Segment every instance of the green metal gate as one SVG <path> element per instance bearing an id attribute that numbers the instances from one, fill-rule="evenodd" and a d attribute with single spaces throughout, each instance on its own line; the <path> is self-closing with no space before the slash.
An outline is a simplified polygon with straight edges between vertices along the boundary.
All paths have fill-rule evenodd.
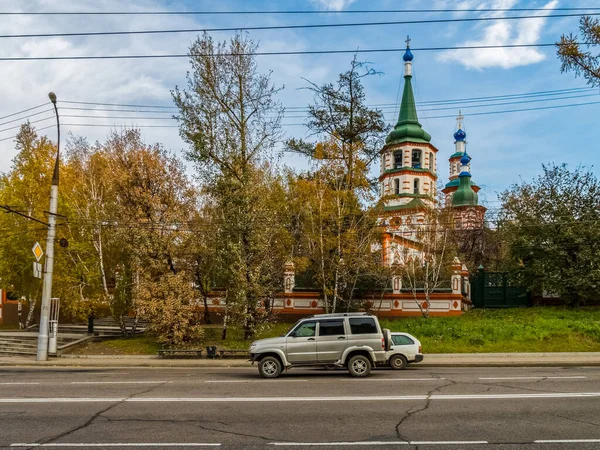
<path id="1" fill-rule="evenodd" d="M 517 285 L 507 272 L 486 272 L 479 270 L 478 274 L 472 278 L 471 282 L 473 306 L 477 308 L 506 308 L 531 306 L 531 299 L 527 289 L 521 286 Z"/>

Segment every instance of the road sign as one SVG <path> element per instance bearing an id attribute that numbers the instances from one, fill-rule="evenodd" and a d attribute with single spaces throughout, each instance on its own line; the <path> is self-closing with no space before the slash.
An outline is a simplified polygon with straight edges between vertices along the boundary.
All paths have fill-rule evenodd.
<path id="1" fill-rule="evenodd" d="M 38 278 L 42 278 L 42 264 L 38 262 L 33 262 L 33 273 L 34 277 Z"/>
<path id="2" fill-rule="evenodd" d="M 37 261 L 39 262 L 44 253 L 41 246 L 40 246 L 39 242 L 36 242 L 33 247 L 32 250 L 33 253 Z"/>

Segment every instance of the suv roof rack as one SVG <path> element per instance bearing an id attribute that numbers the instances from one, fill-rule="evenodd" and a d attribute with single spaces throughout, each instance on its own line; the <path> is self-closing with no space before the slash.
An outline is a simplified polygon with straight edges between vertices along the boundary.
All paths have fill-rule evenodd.
<path id="1" fill-rule="evenodd" d="M 349 316 L 347 317 L 358 316 L 369 316 L 370 314 L 366 312 L 354 312 L 350 313 L 338 313 L 322 314 L 318 314 L 306 317 L 309 318 L 318 318 L 337 317 L 342 317 Z"/>

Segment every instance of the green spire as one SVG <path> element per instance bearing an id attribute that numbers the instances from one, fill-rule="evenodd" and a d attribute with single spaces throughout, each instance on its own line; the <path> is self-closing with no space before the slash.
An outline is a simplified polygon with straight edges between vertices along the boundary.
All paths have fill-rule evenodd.
<path id="1" fill-rule="evenodd" d="M 417 113 L 411 80 L 411 61 L 405 61 L 405 81 L 398 121 L 393 130 L 386 139 L 386 144 L 400 143 L 406 141 L 429 143 L 432 137 L 426 131 L 422 129 L 420 122 L 418 120 Z"/>

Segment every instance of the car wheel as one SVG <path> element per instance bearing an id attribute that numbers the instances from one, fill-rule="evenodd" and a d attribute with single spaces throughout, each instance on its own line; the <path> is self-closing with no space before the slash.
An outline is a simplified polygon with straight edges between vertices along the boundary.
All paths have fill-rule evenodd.
<path id="1" fill-rule="evenodd" d="M 402 355 L 394 355 L 389 359 L 389 364 L 391 368 L 397 370 L 401 370 L 406 368 L 408 363 L 407 362 L 406 358 Z"/>
<path id="2" fill-rule="evenodd" d="M 267 356 L 260 360 L 258 367 L 259 373 L 261 377 L 266 378 L 277 378 L 280 374 L 282 370 L 282 365 L 278 358 L 270 356 Z"/>
<path id="3" fill-rule="evenodd" d="M 364 377 L 368 376 L 371 370 L 371 364 L 370 359 L 363 355 L 356 355 L 349 360 L 348 365 L 348 370 L 350 374 L 354 377 Z"/>

